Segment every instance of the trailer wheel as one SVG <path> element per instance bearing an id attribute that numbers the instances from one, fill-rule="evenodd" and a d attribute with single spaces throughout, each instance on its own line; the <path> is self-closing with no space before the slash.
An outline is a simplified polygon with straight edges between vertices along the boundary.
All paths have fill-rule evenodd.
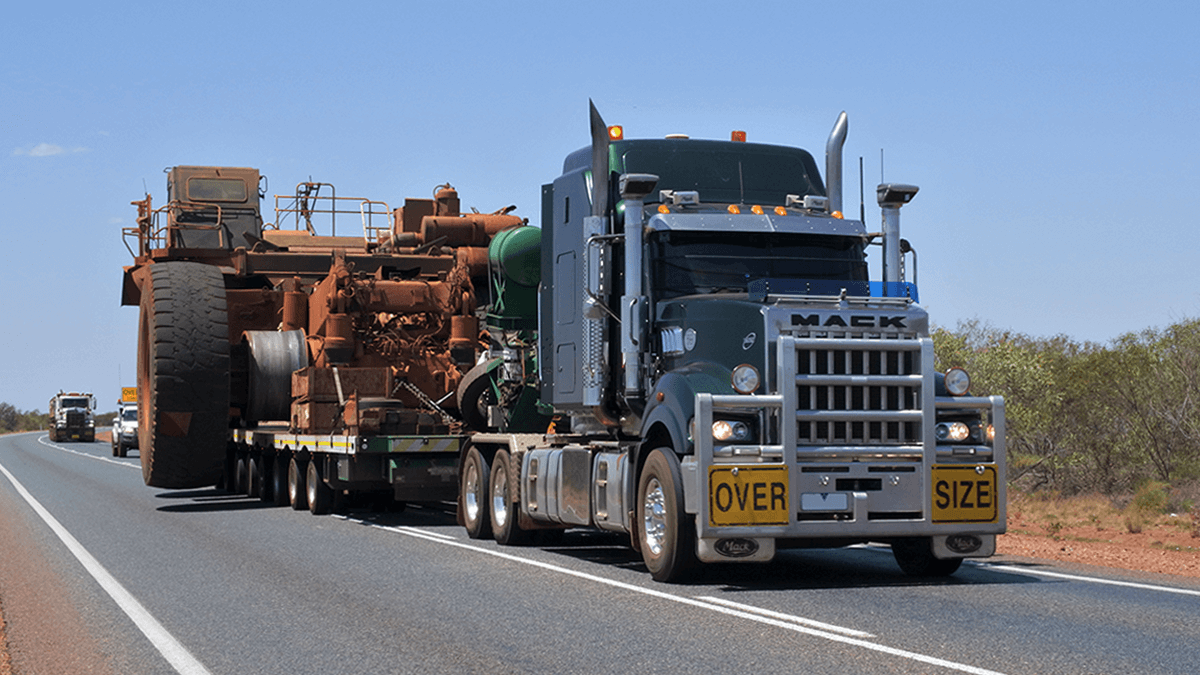
<path id="1" fill-rule="evenodd" d="M 489 480 L 491 500 L 489 505 L 491 529 L 495 540 L 502 545 L 518 546 L 529 543 L 532 538 L 532 532 L 522 529 L 518 522 L 517 494 L 510 494 L 509 484 L 510 478 L 520 474 L 514 470 L 511 456 L 507 450 L 499 449 L 493 459 Z"/>
<path id="2" fill-rule="evenodd" d="M 246 453 L 238 452 L 235 464 L 235 482 L 232 490 L 234 494 L 245 495 L 249 493 L 249 474 L 248 459 Z"/>
<path id="3" fill-rule="evenodd" d="M 275 454 L 272 468 L 271 477 L 271 491 L 272 501 L 275 506 L 286 506 L 289 502 L 289 486 L 288 481 L 289 465 L 288 456 L 284 453 Z"/>
<path id="4" fill-rule="evenodd" d="M 892 541 L 892 552 L 897 563 L 906 575 L 914 577 L 948 577 L 958 570 L 962 563 L 962 558 L 940 559 L 933 556 L 931 542 L 929 538 L 913 538 Z"/>
<path id="5" fill-rule="evenodd" d="M 251 453 L 246 456 L 246 470 L 247 474 L 246 478 L 245 493 L 247 497 L 257 498 L 261 493 L 261 482 L 262 478 L 261 469 L 261 465 L 254 453 Z"/>
<path id="6" fill-rule="evenodd" d="M 658 448 L 650 454 L 643 468 L 638 484 L 638 508 L 634 526 L 638 528 L 642 557 L 654 580 L 662 582 L 678 582 L 687 578 L 697 565 L 694 517 L 684 511 L 681 468 L 679 460 L 670 448 Z"/>
<path id="7" fill-rule="evenodd" d="M 187 262 L 155 263 L 148 268 L 149 277 L 141 292 L 137 370 L 139 394 L 139 451 L 145 484 L 162 488 L 194 488 L 215 484 L 220 477 L 226 442 L 230 402 L 230 365 L 226 299 L 223 275 L 216 266 Z"/>
<path id="8" fill-rule="evenodd" d="M 489 498 L 488 483 L 490 476 L 490 467 L 486 458 L 482 455 L 477 447 L 472 446 L 465 457 L 460 479 L 460 490 L 462 498 L 463 522 L 469 537 L 473 539 L 487 539 L 492 537 L 491 518 L 488 505 Z"/>
<path id="9" fill-rule="evenodd" d="M 320 462 L 316 457 L 308 462 L 306 481 L 307 487 L 307 499 L 310 512 L 315 515 L 324 515 L 330 513 L 332 509 L 334 496 L 333 491 L 325 482 L 319 467 Z"/>
<path id="10" fill-rule="evenodd" d="M 291 508 L 298 511 L 306 509 L 308 504 L 305 478 L 307 473 L 304 461 L 293 455 L 288 463 L 288 497 Z"/>

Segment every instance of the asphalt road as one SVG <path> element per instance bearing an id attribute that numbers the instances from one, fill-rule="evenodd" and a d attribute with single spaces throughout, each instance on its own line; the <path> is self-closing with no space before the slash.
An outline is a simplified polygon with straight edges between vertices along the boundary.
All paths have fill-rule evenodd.
<path id="1" fill-rule="evenodd" d="M 447 509 L 422 507 L 385 515 L 365 511 L 318 517 L 211 490 L 163 491 L 143 486 L 137 457 L 114 459 L 107 444 L 51 443 L 42 433 L 0 436 L 0 597 L 16 672 L 237 674 L 241 673 L 739 673 L 1196 673 L 1200 659 L 1200 583 L 1188 579 L 997 559 L 968 564 L 948 580 L 915 581 L 902 575 L 886 549 L 866 547 L 834 551 L 788 551 L 770 565 L 712 566 L 693 585 L 669 586 L 651 582 L 638 557 L 612 537 L 571 530 L 556 546 L 510 548 L 468 539 Z"/>

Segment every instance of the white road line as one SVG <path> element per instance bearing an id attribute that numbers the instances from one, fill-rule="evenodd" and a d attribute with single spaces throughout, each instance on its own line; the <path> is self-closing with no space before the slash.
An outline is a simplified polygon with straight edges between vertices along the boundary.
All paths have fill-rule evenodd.
<path id="1" fill-rule="evenodd" d="M 1001 675 L 1000 673 L 905 650 L 885 646 L 854 637 L 808 627 L 795 623 L 715 604 L 696 598 L 682 596 L 612 580 L 556 565 L 488 549 L 458 540 L 448 540 L 418 529 L 383 526 L 359 521 L 369 526 L 445 545 L 452 546 L 578 578 L 640 594 L 692 606 L 837 642 L 973 675 Z"/>
<path id="2" fill-rule="evenodd" d="M 4 466 L 0 465 L 0 473 L 4 474 L 22 497 L 45 522 L 89 573 L 118 605 L 180 675 L 212 675 L 207 669 L 147 611 L 145 607 L 115 579 L 25 488 Z"/>
<path id="3" fill-rule="evenodd" d="M 96 460 L 127 467 L 141 469 L 140 464 L 119 461 L 105 457 L 82 452 L 62 446 L 48 440 L 48 436 L 41 436 L 36 440 L 41 444 L 65 452 Z"/>
<path id="4" fill-rule="evenodd" d="M 1200 596 L 1200 591 L 1196 590 L 1124 581 L 1088 576 L 1067 574 L 1005 564 L 971 560 L 966 560 L 968 564 L 978 569 L 985 570 L 995 570 L 1065 579 L 1075 581 L 1133 588 L 1185 595 Z M 890 553 L 890 548 L 873 545 L 859 545 L 858 548 L 881 553 Z"/>
<path id="5" fill-rule="evenodd" d="M 1148 590 L 1158 591 L 1185 595 L 1200 596 L 1200 591 L 1140 583 L 1106 579 L 1039 570 L 1022 567 L 991 563 L 976 563 L 977 568 L 989 570 L 997 570 L 1078 581 Z"/>
<path id="6" fill-rule="evenodd" d="M 860 638 L 873 638 L 878 637 L 869 633 L 805 618 L 747 605 L 737 603 L 727 600 L 710 596 L 701 596 L 696 599 L 717 604 L 748 612 L 819 629 L 843 634 Z"/>

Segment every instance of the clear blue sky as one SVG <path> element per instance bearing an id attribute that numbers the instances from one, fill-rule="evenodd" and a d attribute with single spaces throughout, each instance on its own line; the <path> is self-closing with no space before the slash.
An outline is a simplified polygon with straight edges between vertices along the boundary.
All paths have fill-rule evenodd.
<path id="1" fill-rule="evenodd" d="M 269 194 L 286 193 L 310 177 L 337 185 L 339 193 L 398 203 L 449 181 L 461 191 L 463 203 L 487 212 L 511 204 L 537 224 L 540 186 L 559 174 L 563 155 L 588 143 L 586 103 L 592 97 L 608 122 L 623 124 L 631 138 L 679 132 L 718 140 L 741 128 L 753 141 L 806 146 L 819 158 L 838 112 L 850 113 L 845 175 L 848 211 L 857 214 L 858 157 L 864 157 L 868 198 L 879 179 L 882 148 L 886 180 L 918 184 L 922 191 L 903 212 L 903 233 L 918 250 L 921 297 L 936 323 L 949 327 L 971 318 L 1030 335 L 1107 342 L 1116 336 L 1200 315 L 1195 266 L 1200 175 L 1200 6 L 1193 2 L 555 2 L 301 2 L 10 3 L 0 26 L 0 399 L 22 410 L 42 409 L 58 388 L 92 390 L 110 410 L 121 386 L 135 383 L 136 309 L 119 307 L 121 266 L 131 262 L 118 234 L 136 215 L 129 203 L 149 189 L 159 205 L 165 200 L 164 167 L 180 164 L 255 166 L 269 177 Z M 868 206 L 868 222 L 878 223 L 878 209 Z"/>

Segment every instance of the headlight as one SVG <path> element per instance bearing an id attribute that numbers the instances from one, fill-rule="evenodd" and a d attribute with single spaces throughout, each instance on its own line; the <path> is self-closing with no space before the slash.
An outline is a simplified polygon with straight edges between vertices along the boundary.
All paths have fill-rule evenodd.
<path id="1" fill-rule="evenodd" d="M 750 427 L 745 422 L 739 421 L 732 421 L 718 420 L 713 423 L 712 428 L 713 437 L 716 441 L 725 442 L 744 442 L 750 440 Z"/>
<path id="2" fill-rule="evenodd" d="M 964 369 L 957 367 L 948 370 L 945 374 L 945 386 L 948 393 L 953 396 L 961 396 L 966 394 L 970 388 L 970 376 Z"/>
<path id="3" fill-rule="evenodd" d="M 970 435 L 970 429 L 968 425 L 962 422 L 938 423 L 935 428 L 935 434 L 938 441 L 942 441 L 961 442 L 967 440 Z"/>
<path id="4" fill-rule="evenodd" d="M 742 364 L 735 367 L 732 372 L 732 386 L 738 393 L 745 394 L 751 394 L 759 387 L 760 381 L 759 373 L 754 366 L 747 364 Z"/>

